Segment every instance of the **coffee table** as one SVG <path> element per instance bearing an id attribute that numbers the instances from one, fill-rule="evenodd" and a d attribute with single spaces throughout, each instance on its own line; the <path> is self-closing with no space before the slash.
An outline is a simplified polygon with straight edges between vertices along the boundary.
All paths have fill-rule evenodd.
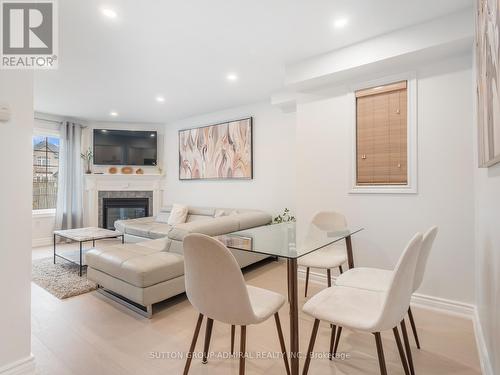
<path id="1" fill-rule="evenodd" d="M 124 241 L 124 234 L 119 232 L 101 228 L 93 227 L 88 227 L 84 228 L 63 230 L 57 230 L 53 232 L 53 242 L 54 264 L 56 264 L 56 256 L 79 266 L 79 275 L 82 276 L 82 269 L 86 266 L 83 262 L 83 243 L 92 241 L 92 246 L 95 247 L 95 241 L 105 239 L 117 238 L 121 237 L 123 245 Z M 56 240 L 58 236 L 79 243 L 79 263 L 62 255 L 56 253 Z"/>

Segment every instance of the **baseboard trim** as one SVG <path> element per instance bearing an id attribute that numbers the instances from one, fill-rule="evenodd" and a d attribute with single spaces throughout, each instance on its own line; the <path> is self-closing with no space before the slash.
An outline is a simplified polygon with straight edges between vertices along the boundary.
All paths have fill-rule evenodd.
<path id="1" fill-rule="evenodd" d="M 458 301 L 427 295 L 416 293 L 412 296 L 411 305 L 417 307 L 435 310 L 443 313 L 462 316 L 472 320 L 474 319 L 475 305 L 465 303 Z M 326 272 L 322 273 L 310 270 L 309 282 L 319 283 L 323 285 L 327 285 L 327 279 Z M 299 279 L 305 280 L 306 270 L 302 266 L 298 271 L 298 275 Z M 336 277 L 332 275 L 333 282 Z"/>
<path id="2" fill-rule="evenodd" d="M 474 315 L 475 306 L 471 304 L 464 303 L 459 301 L 453 300 L 432 296 L 422 294 L 418 293 L 414 293 L 412 297 L 411 304 L 418 307 L 423 308 L 430 309 L 449 314 L 454 315 L 458 315 L 466 318 L 472 320 Z"/>
<path id="3" fill-rule="evenodd" d="M 476 344 L 480 361 L 481 371 L 483 375 L 494 375 L 492 364 L 489 353 L 487 348 L 484 334 L 477 309 L 475 307 L 473 317 L 473 323 L 476 341 Z"/>
<path id="4" fill-rule="evenodd" d="M 43 238 L 36 238 L 32 239 L 32 247 L 38 247 L 51 245 L 53 242 L 53 237 L 47 237 Z"/>
<path id="5" fill-rule="evenodd" d="M 9 364 L 0 368 L 0 375 L 31 375 L 35 374 L 35 364 L 34 357 L 31 353 L 31 355 L 27 357 Z"/>

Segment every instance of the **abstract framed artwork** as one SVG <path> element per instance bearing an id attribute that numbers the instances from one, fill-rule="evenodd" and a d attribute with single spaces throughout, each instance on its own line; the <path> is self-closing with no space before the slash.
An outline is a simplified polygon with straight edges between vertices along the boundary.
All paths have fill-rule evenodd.
<path id="1" fill-rule="evenodd" d="M 477 110 L 479 167 L 489 167 L 500 162 L 500 51 L 500 0 L 477 0 L 476 37 L 476 56 Z"/>
<path id="2" fill-rule="evenodd" d="M 253 141 L 252 137 L 253 117 L 246 118 L 190 129 L 179 130 L 179 180 L 226 179 L 253 179 Z"/>

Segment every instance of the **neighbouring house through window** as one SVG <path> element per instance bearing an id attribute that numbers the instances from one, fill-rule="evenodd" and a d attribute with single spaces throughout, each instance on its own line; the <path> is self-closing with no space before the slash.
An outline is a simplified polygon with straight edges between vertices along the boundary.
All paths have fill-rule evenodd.
<path id="1" fill-rule="evenodd" d="M 33 210 L 48 210 L 56 208 L 57 196 L 57 185 L 59 165 L 59 138 L 53 136 L 35 135 L 32 142 L 33 146 Z"/>
<path id="2" fill-rule="evenodd" d="M 356 91 L 356 184 L 360 186 L 372 185 L 408 185 L 408 154 L 407 81 L 402 81 Z"/>

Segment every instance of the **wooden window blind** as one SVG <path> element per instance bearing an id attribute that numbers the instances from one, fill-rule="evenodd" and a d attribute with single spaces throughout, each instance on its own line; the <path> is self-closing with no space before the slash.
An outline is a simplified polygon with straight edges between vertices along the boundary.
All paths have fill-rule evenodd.
<path id="1" fill-rule="evenodd" d="M 356 181 L 358 185 L 406 185 L 408 182 L 407 169 L 407 80 L 386 85 L 356 91 L 356 156 L 357 160 L 356 167 Z"/>

